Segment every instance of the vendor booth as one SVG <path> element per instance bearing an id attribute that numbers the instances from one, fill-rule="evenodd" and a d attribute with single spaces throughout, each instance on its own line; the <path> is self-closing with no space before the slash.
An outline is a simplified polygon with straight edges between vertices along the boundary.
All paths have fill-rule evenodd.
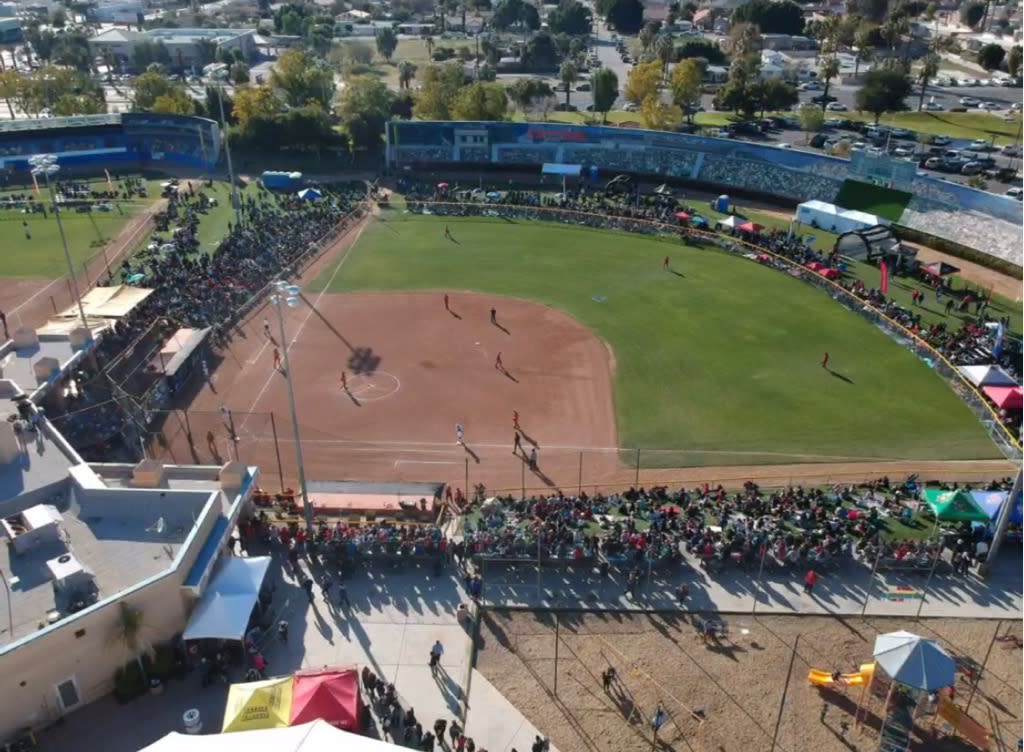
<path id="1" fill-rule="evenodd" d="M 229 734 L 191 735 L 171 733 L 139 752 L 394 752 L 395 747 L 387 743 L 339 730 L 324 721 L 317 720 L 312 722 L 285 728 L 246 731 Z"/>
<path id="2" fill-rule="evenodd" d="M 228 557 L 223 563 L 219 572 L 215 574 L 209 586 L 192 615 L 183 635 L 184 641 L 210 639 L 243 641 L 253 609 L 258 602 L 261 588 L 270 562 L 270 557 Z"/>
<path id="3" fill-rule="evenodd" d="M 226 732 L 248 731 L 300 725 L 318 719 L 338 728 L 357 732 L 362 730 L 364 712 L 359 689 L 358 669 L 352 667 L 298 672 L 296 675 L 230 685 L 221 731 Z"/>

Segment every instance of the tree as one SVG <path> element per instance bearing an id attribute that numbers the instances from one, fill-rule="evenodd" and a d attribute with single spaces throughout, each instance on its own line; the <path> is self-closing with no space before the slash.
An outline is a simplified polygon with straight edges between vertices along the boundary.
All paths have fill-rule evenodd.
<path id="1" fill-rule="evenodd" d="M 393 96 L 384 82 L 368 76 L 358 76 L 347 83 L 340 97 L 337 111 L 342 121 L 342 126 L 349 138 L 351 149 L 377 150 L 381 145 L 386 124 L 391 112 Z"/>
<path id="2" fill-rule="evenodd" d="M 1007 68 L 1009 75 L 1016 78 L 1020 76 L 1022 60 L 1024 57 L 1024 48 L 1020 45 L 1016 45 L 1012 47 L 1007 56 Z"/>
<path id="3" fill-rule="evenodd" d="M 609 0 L 605 17 L 607 22 L 616 29 L 619 34 L 628 35 L 637 34 L 642 27 L 644 8 L 641 0 Z"/>
<path id="4" fill-rule="evenodd" d="M 195 110 L 195 101 L 181 88 L 176 88 L 157 97 L 152 104 L 151 111 L 161 113 L 188 115 L 194 114 Z"/>
<path id="5" fill-rule="evenodd" d="M 608 112 L 612 107 L 618 95 L 618 77 L 611 68 L 600 68 L 592 72 L 590 79 L 594 111 L 602 113 L 602 123 L 606 122 Z"/>
<path id="6" fill-rule="evenodd" d="M 730 68 L 729 77 L 726 83 L 715 95 L 716 108 L 738 112 L 746 119 L 751 118 L 756 111 L 761 99 L 760 94 L 754 82 L 757 65 L 757 59 L 748 58 L 735 61 Z"/>
<path id="7" fill-rule="evenodd" d="M 451 63 L 443 66 L 429 65 L 419 69 L 420 92 L 414 108 L 415 117 L 422 120 L 450 120 L 451 105 L 459 91 L 465 83 L 465 74 L 461 64 Z"/>
<path id="8" fill-rule="evenodd" d="M 1003 47 L 997 44 L 988 44 L 980 48 L 977 54 L 977 61 L 985 70 L 990 71 L 998 69 L 1003 62 L 1006 56 L 1006 52 Z"/>
<path id="9" fill-rule="evenodd" d="M 158 99 L 162 97 L 169 98 L 163 103 L 166 104 L 177 99 L 179 94 L 188 97 L 183 86 L 164 75 L 156 72 L 147 71 L 135 78 L 132 82 L 133 95 L 132 100 L 133 109 L 139 111 L 152 111 Z"/>
<path id="10" fill-rule="evenodd" d="M 640 116 L 644 127 L 653 130 L 672 130 L 678 125 L 682 118 L 682 113 L 676 105 L 666 103 L 656 96 L 647 96 L 640 105 Z"/>
<path id="11" fill-rule="evenodd" d="M 590 9 L 576 0 L 559 0 L 558 5 L 547 14 L 546 19 L 549 30 L 553 33 L 561 33 L 573 36 L 582 36 L 590 33 L 593 27 L 593 19 Z"/>
<path id="12" fill-rule="evenodd" d="M 232 125 L 238 123 L 233 114 L 233 100 L 232 96 L 225 92 L 222 87 L 216 86 L 206 86 L 204 98 L 201 107 L 197 107 L 197 110 L 201 109 L 208 117 L 220 121 L 221 102 L 223 102 L 224 117 L 227 123 Z"/>
<path id="13" fill-rule="evenodd" d="M 565 87 L 565 103 L 568 109 L 572 90 L 578 75 L 578 69 L 575 63 L 571 60 L 566 60 L 562 62 L 559 71 L 559 78 L 561 82 Z"/>
<path id="14" fill-rule="evenodd" d="M 739 57 L 759 56 L 762 46 L 760 29 L 755 25 L 747 23 L 740 23 L 732 26 L 729 31 L 729 35 L 732 45 L 734 56 Z"/>
<path id="15" fill-rule="evenodd" d="M 535 6 L 522 0 L 500 0 L 495 7 L 492 23 L 496 29 L 505 30 L 517 27 L 535 31 L 540 28 L 540 19 L 539 14 Z"/>
<path id="16" fill-rule="evenodd" d="M 158 63 L 167 67 L 171 66 L 171 56 L 169 51 L 165 44 L 161 41 L 153 42 L 146 40 L 135 45 L 132 52 L 132 63 L 134 68 L 138 70 L 145 70 L 150 64 Z"/>
<path id="17" fill-rule="evenodd" d="M 692 58 L 703 58 L 713 65 L 717 65 L 725 63 L 727 59 L 725 53 L 717 43 L 699 38 L 697 39 L 689 39 L 676 48 L 675 56 L 677 60 Z"/>
<path id="18" fill-rule="evenodd" d="M 854 40 L 855 52 L 855 66 L 854 77 L 856 78 L 859 74 L 859 67 L 862 62 L 870 61 L 874 53 L 874 45 L 873 41 L 874 35 L 877 31 L 877 27 L 866 25 L 862 25 L 857 29 Z"/>
<path id="19" fill-rule="evenodd" d="M 940 59 L 938 55 L 933 52 L 929 52 L 924 58 L 918 74 L 918 80 L 920 87 L 920 92 L 918 106 L 918 111 L 922 111 L 927 89 L 929 83 L 939 71 Z"/>
<path id="20" fill-rule="evenodd" d="M 251 132 L 256 121 L 273 121 L 279 116 L 283 108 L 283 103 L 278 97 L 271 86 L 267 85 L 242 87 L 236 91 L 232 102 L 231 111 L 242 132 Z"/>
<path id="21" fill-rule="evenodd" d="M 524 67 L 534 70 L 552 70 L 558 66 L 559 54 L 555 46 L 553 38 L 544 31 L 533 36 L 527 43 L 521 55 L 520 61 Z"/>
<path id="22" fill-rule="evenodd" d="M 658 22 L 649 22 L 644 25 L 639 34 L 639 39 L 641 46 L 643 52 L 647 52 L 653 44 L 660 26 Z"/>
<path id="23" fill-rule="evenodd" d="M 838 75 L 840 68 L 838 59 L 834 56 L 825 60 L 820 71 L 821 77 L 824 81 L 824 88 L 821 103 L 823 110 L 827 105 L 829 92 L 832 80 Z"/>
<path id="24" fill-rule="evenodd" d="M 208 39 L 199 39 L 196 43 L 196 54 L 199 68 L 204 68 L 215 61 L 218 56 L 218 48 L 215 41 Z M 219 51 L 230 54 L 230 51 L 225 48 Z"/>
<path id="25" fill-rule="evenodd" d="M 870 71 L 865 75 L 863 84 L 856 94 L 856 103 L 858 110 L 868 112 L 874 115 L 876 125 L 882 113 L 907 110 L 906 100 L 912 89 L 910 78 L 903 71 L 894 69 L 879 69 Z"/>
<path id="26" fill-rule="evenodd" d="M 810 103 L 805 103 L 798 108 L 797 112 L 797 116 L 801 129 L 807 133 L 809 138 L 811 133 L 819 131 L 824 124 L 825 116 L 823 111 L 816 106 Z"/>
<path id="27" fill-rule="evenodd" d="M 250 68 L 245 62 L 234 62 L 229 70 L 229 77 L 232 83 L 236 85 L 240 85 L 248 83 L 250 75 Z"/>
<path id="28" fill-rule="evenodd" d="M 66 26 L 67 20 L 67 12 L 62 8 L 58 7 L 51 13 L 50 20 L 50 24 L 53 28 L 62 29 Z"/>
<path id="29" fill-rule="evenodd" d="M 118 605 L 117 621 L 112 634 L 112 641 L 125 650 L 129 660 L 135 661 L 143 679 L 148 681 L 146 672 L 142 657 L 152 652 L 152 647 L 143 637 L 145 625 L 142 611 L 132 607 L 124 601 L 120 601 Z"/>
<path id="30" fill-rule="evenodd" d="M 58 36 L 51 50 L 50 61 L 54 64 L 74 68 L 84 72 L 93 68 L 93 54 L 89 46 L 87 35 L 78 29 L 65 31 Z"/>
<path id="31" fill-rule="evenodd" d="M 408 89 L 416 74 L 417 66 L 409 60 L 404 60 L 398 63 L 399 89 Z"/>
<path id="32" fill-rule="evenodd" d="M 526 114 L 530 112 L 536 103 L 553 96 L 551 86 L 541 79 L 527 79 L 519 78 L 507 90 L 509 99 L 521 110 Z"/>
<path id="33" fill-rule="evenodd" d="M 673 61 L 675 54 L 674 44 L 670 36 L 664 35 L 659 37 L 655 45 L 657 57 L 662 65 L 663 76 L 666 74 L 669 63 Z"/>
<path id="34" fill-rule="evenodd" d="M 799 102 L 799 93 L 794 85 L 780 78 L 771 78 L 755 85 L 754 92 L 759 101 L 762 118 L 766 111 L 781 111 L 788 110 Z"/>
<path id="35" fill-rule="evenodd" d="M 731 24 L 744 23 L 751 23 L 757 25 L 763 33 L 769 33 L 795 35 L 803 34 L 804 28 L 803 8 L 790 0 L 783 0 L 777 3 L 770 0 L 753 0 L 741 5 L 734 10 L 730 20 Z"/>
<path id="36" fill-rule="evenodd" d="M 459 120 L 482 121 L 495 121 L 502 120 L 507 116 L 508 100 L 504 87 L 500 84 L 479 81 L 460 88 L 451 106 L 452 118 Z"/>
<path id="37" fill-rule="evenodd" d="M 885 19 L 889 12 L 889 0 L 851 0 L 847 4 L 847 12 L 851 15 L 857 15 L 862 17 L 873 23 L 879 24 Z"/>
<path id="38" fill-rule="evenodd" d="M 962 23 L 967 26 L 973 29 L 977 27 L 984 17 L 986 10 L 986 3 L 976 1 L 961 4 L 959 10 L 959 16 Z"/>
<path id="39" fill-rule="evenodd" d="M 626 100 L 640 106 L 645 99 L 652 97 L 657 98 L 658 94 L 658 87 L 661 81 L 661 67 L 659 61 L 652 61 L 638 64 L 630 70 L 623 95 Z"/>
<path id="40" fill-rule="evenodd" d="M 692 124 L 697 104 L 700 100 L 703 83 L 703 67 L 697 59 L 687 59 L 678 63 L 673 70 L 670 81 L 670 87 L 674 104 L 678 106 Z"/>
<path id="41" fill-rule="evenodd" d="M 21 93 L 25 86 L 25 80 L 23 76 L 15 70 L 11 69 L 0 71 L 0 99 L 3 99 L 9 110 L 10 119 L 14 120 L 16 117 L 12 102 L 12 100 L 18 100 Z"/>
<path id="42" fill-rule="evenodd" d="M 301 107 L 313 102 L 320 104 L 325 110 L 329 107 L 334 91 L 334 81 L 332 72 L 309 53 L 301 48 L 292 48 L 285 52 L 278 60 L 271 73 L 271 84 L 282 93 L 285 103 L 292 107 Z"/>
<path id="43" fill-rule="evenodd" d="M 375 38 L 377 51 L 389 64 L 398 44 L 398 37 L 393 27 L 385 27 L 378 30 Z"/>
<path id="44" fill-rule="evenodd" d="M 880 32 L 882 37 L 888 45 L 891 52 L 895 53 L 904 35 L 909 32 L 909 25 L 907 19 L 902 17 L 898 18 L 891 18 L 881 27 Z"/>

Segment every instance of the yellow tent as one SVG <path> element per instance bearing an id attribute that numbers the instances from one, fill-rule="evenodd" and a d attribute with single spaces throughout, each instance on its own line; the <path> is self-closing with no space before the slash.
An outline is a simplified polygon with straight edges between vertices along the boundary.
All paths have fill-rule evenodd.
<path id="1" fill-rule="evenodd" d="M 288 677 L 230 685 L 225 711 L 222 732 L 230 732 L 289 727 L 291 718 L 293 676 Z"/>

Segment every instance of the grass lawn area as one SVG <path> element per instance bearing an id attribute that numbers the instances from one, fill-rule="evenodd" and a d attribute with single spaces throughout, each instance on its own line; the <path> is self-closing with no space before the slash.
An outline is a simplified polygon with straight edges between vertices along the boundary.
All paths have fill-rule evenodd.
<path id="1" fill-rule="evenodd" d="M 723 253 L 688 248 L 672 241 L 549 224 L 477 218 L 434 218 L 401 214 L 396 209 L 383 224 L 370 225 L 332 285 L 331 290 L 465 289 L 532 299 L 565 310 L 610 344 L 615 356 L 614 396 L 620 446 L 687 450 L 705 464 L 806 461 L 846 458 L 978 458 L 999 456 L 978 422 L 948 386 L 911 353 L 819 291 L 784 274 Z M 664 273 L 659 260 L 668 252 L 681 276 Z M 821 369 L 820 358 L 829 351 L 835 374 Z M 458 246 L 442 239 L 446 222 L 459 240 Z M 334 270 L 329 268 L 313 287 L 323 286 Z"/>
<path id="2" fill-rule="evenodd" d="M 942 135 L 957 139 L 994 139 L 997 145 L 1016 142 L 1020 121 L 1020 115 L 1008 123 L 1000 116 L 978 112 L 957 113 L 937 112 L 904 112 L 883 115 L 879 121 L 883 124 L 906 128 L 922 134 Z M 873 121 L 874 117 L 868 113 L 846 112 L 836 115 L 853 120 Z"/>

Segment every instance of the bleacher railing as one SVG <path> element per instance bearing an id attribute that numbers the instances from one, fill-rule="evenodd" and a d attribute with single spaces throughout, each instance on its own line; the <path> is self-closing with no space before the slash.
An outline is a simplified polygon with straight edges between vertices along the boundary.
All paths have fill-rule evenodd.
<path id="1" fill-rule="evenodd" d="M 578 224 L 590 223 L 630 232 L 644 229 L 678 238 L 680 233 L 712 243 L 721 250 L 742 255 L 746 253 L 765 254 L 775 264 L 792 272 L 800 279 L 815 285 L 832 296 L 834 300 L 867 319 L 921 358 L 943 378 L 972 411 L 985 428 L 993 442 L 1009 460 L 1022 459 L 1022 444 L 1001 421 L 998 414 L 974 385 L 964 378 L 955 365 L 917 334 L 909 330 L 867 301 L 857 297 L 838 284 L 767 248 L 736 237 L 641 218 L 613 216 L 554 207 L 524 206 L 515 204 L 444 202 L 410 199 L 408 203 L 428 208 L 454 208 L 480 216 L 497 216 L 499 212 L 517 212 L 522 218 L 552 220 Z"/>

